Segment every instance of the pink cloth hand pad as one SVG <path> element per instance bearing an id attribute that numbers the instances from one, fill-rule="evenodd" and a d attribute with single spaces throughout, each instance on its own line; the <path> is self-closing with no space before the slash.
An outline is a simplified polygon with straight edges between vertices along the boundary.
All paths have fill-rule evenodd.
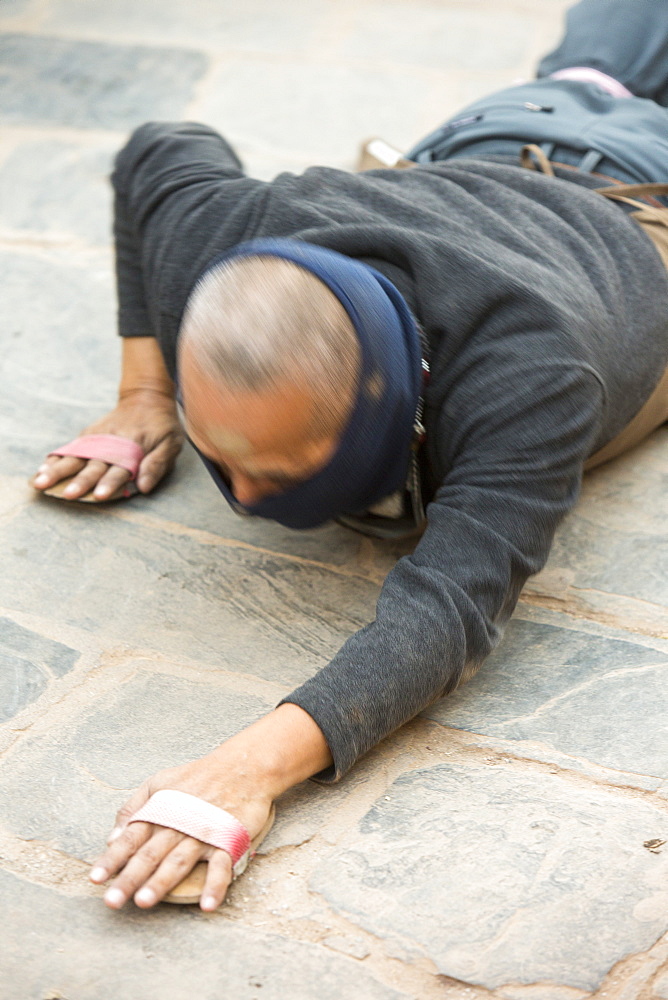
<path id="1" fill-rule="evenodd" d="M 78 438 L 61 447 L 50 452 L 50 455 L 74 457 L 84 459 L 96 459 L 111 465 L 119 466 L 127 470 L 134 481 L 144 454 L 143 449 L 133 441 L 116 435 L 106 434 L 93 434 Z"/>
<path id="2" fill-rule="evenodd" d="M 234 879 L 244 871 L 251 854 L 251 841 L 248 831 L 236 818 L 226 811 L 190 794 L 175 790 L 162 790 L 153 794 L 146 804 L 132 816 L 129 822 L 146 822 L 170 828 L 227 852 L 232 860 Z"/>

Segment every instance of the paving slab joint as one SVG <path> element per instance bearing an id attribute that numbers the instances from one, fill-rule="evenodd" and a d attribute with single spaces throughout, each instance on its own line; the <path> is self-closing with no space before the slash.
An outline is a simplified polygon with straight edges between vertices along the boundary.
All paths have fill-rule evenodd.
<path id="1" fill-rule="evenodd" d="M 668 933 L 659 937 L 646 951 L 626 956 L 612 967 L 598 989 L 592 995 L 592 1000 L 653 1000 L 652 984 L 657 982 L 662 970 L 668 969 Z"/>
<path id="2" fill-rule="evenodd" d="M 0 228 L 0 249 L 15 251 L 36 249 L 41 250 L 66 250 L 71 253 L 82 252 L 88 254 L 92 251 L 103 254 L 107 259 L 109 251 L 103 246 L 89 242 L 68 232 L 57 232 L 45 233 L 34 231 Z"/>
<path id="3" fill-rule="evenodd" d="M 628 632 L 649 637 L 663 639 L 668 638 L 668 631 L 665 626 L 666 616 L 666 609 L 661 606 L 622 595 L 610 594 L 590 588 L 569 587 L 565 595 L 535 590 L 530 582 L 522 593 L 521 602 L 532 607 L 548 609 L 568 616 L 576 620 L 583 620 L 622 629 Z M 588 606 L 585 601 L 578 598 L 580 594 L 600 595 L 605 599 L 617 602 L 620 607 L 620 615 Z"/>
<path id="4" fill-rule="evenodd" d="M 3 833 L 0 836 L 0 868 L 29 883 L 43 886 L 69 896 L 82 896 L 101 897 L 102 891 L 87 880 L 89 864 L 52 846 L 49 842 L 32 839 L 27 839 Z"/>
<path id="5" fill-rule="evenodd" d="M 209 546 L 241 549 L 282 561 L 315 568 L 347 578 L 355 578 L 381 585 L 387 573 L 360 571 L 321 561 L 255 545 L 237 539 L 220 536 L 206 530 L 187 526 L 180 523 L 158 518 L 152 515 L 126 509 L 99 510 L 101 516 L 113 517 L 140 527 L 144 527 L 157 532 L 187 537 L 200 544 Z"/>
<path id="6" fill-rule="evenodd" d="M 242 922 L 249 930 L 269 925 L 278 933 L 291 940 L 328 947 L 325 940 L 333 935 L 354 942 L 359 955 L 358 962 L 389 987 L 405 991 L 407 996 L 428 1000 L 485 1000 L 493 995 L 485 990 L 441 976 L 433 961 L 411 940 L 395 935 L 388 937 L 379 936 L 356 923 L 354 917 L 340 912 L 328 903 L 319 892 L 311 890 L 308 883 L 311 872 L 322 861 L 324 852 L 333 848 L 316 835 L 292 850 L 280 847 L 258 857 L 242 880 L 234 886 L 221 917 L 231 915 Z"/>
<path id="7" fill-rule="evenodd" d="M 662 811 L 667 811 L 668 803 L 660 794 L 660 778 L 656 777 L 657 787 L 648 789 L 632 784 L 633 774 L 628 775 L 629 784 L 620 783 L 618 778 L 625 773 L 607 769 L 586 759 L 563 754 L 544 745 L 527 743 L 525 752 L 513 741 L 503 746 L 503 737 L 490 737 L 467 730 L 450 728 L 435 720 L 420 719 L 412 721 L 410 726 L 423 725 L 436 727 L 419 740 L 423 745 L 422 751 L 414 749 L 415 760 L 408 766 L 404 765 L 397 773 L 410 773 L 435 764 L 439 759 L 452 758 L 461 755 L 485 765 L 519 765 L 527 770 L 560 775 L 579 787 L 594 786 L 622 792 L 640 800 L 650 801 Z M 540 751 L 542 757 L 530 756 L 533 748 Z M 437 742 L 441 744 L 435 751 L 433 746 Z"/>

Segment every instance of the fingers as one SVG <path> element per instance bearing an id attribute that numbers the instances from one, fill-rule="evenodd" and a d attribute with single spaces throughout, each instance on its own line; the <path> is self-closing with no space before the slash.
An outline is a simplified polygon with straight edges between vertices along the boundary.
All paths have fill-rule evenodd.
<path id="1" fill-rule="evenodd" d="M 164 859 L 177 844 L 185 839 L 183 835 L 173 830 L 154 826 L 148 823 L 134 823 L 122 832 L 111 844 L 106 851 L 94 864 L 90 874 L 91 881 L 100 884 L 119 872 L 122 872 L 105 893 L 105 901 L 111 908 L 120 908 L 147 880 L 160 865 Z"/>
<path id="2" fill-rule="evenodd" d="M 102 475 L 94 489 L 94 496 L 100 500 L 104 500 L 113 494 L 122 486 L 129 481 L 131 477 L 129 472 L 124 468 L 117 466 L 107 467 L 107 471 Z"/>
<path id="3" fill-rule="evenodd" d="M 117 873 L 127 862 L 149 839 L 154 828 L 150 823 L 135 823 L 124 829 L 112 840 L 104 854 L 94 862 L 90 874 L 91 880 L 96 883 L 104 882 Z"/>
<path id="4" fill-rule="evenodd" d="M 189 873 L 205 851 L 204 844 L 167 829 L 157 829 L 144 846 L 134 854 L 105 894 L 105 902 L 113 908 L 118 908 L 134 895 L 136 904 L 147 909 L 154 905 Z"/>
<path id="5" fill-rule="evenodd" d="M 91 881 L 99 885 L 121 872 L 104 894 L 104 901 L 111 909 L 120 909 L 132 896 L 139 907 L 150 908 L 159 902 L 186 877 L 203 857 L 208 857 L 206 881 L 201 895 L 200 904 L 202 910 L 212 912 L 223 902 L 232 879 L 232 860 L 226 852 L 211 847 L 171 829 L 156 827 L 151 824 L 138 822 L 121 830 L 110 844 L 107 850 L 94 864 L 90 874 Z"/>
<path id="6" fill-rule="evenodd" d="M 64 498 L 76 500 L 93 490 L 97 499 L 104 500 L 130 480 L 130 473 L 125 469 L 118 466 L 112 466 L 97 460 L 85 461 L 77 458 L 52 456 L 40 468 L 32 484 L 40 490 L 47 489 L 66 478 L 74 477 L 63 491 Z"/>
<path id="7" fill-rule="evenodd" d="M 200 904 L 201 909 L 207 912 L 213 911 L 223 902 L 232 879 L 232 863 L 230 855 L 223 851 L 215 850 L 210 856 L 207 867 L 207 876 L 205 885 L 201 895 Z"/>
<path id="8" fill-rule="evenodd" d="M 211 849 L 202 843 L 191 838 L 185 838 L 168 853 L 161 863 L 134 894 L 134 903 L 143 908 L 149 908 L 161 900 L 190 873 L 195 866 Z M 214 850 L 207 867 L 207 878 L 204 891 L 207 901 L 207 906 L 202 906 L 204 894 L 200 903 L 203 909 L 214 910 L 222 901 L 231 879 L 231 859 L 225 852 Z M 211 891 L 205 888 L 211 881 Z M 125 869 L 121 878 L 127 874 Z M 137 875 L 141 879 L 141 871 Z"/>
<path id="9" fill-rule="evenodd" d="M 127 470 L 96 460 L 87 461 L 70 457 L 51 457 L 40 468 L 33 481 L 33 487 L 42 490 L 47 489 L 66 478 L 73 477 L 62 492 L 65 499 L 77 499 L 94 489 L 96 497 L 103 499 L 131 478 Z"/>
<path id="10" fill-rule="evenodd" d="M 151 491 L 170 469 L 181 448 L 182 441 L 178 435 L 169 435 L 144 457 L 139 468 L 137 478 L 137 486 L 141 493 L 147 493 Z"/>
<path id="11" fill-rule="evenodd" d="M 77 499 L 94 489 L 110 467 L 107 464 L 98 460 L 92 460 L 87 462 L 84 467 L 67 486 L 64 491 L 64 496 L 69 499 Z M 125 477 L 130 478 L 125 470 L 119 470 L 125 473 Z"/>
<path id="12" fill-rule="evenodd" d="M 148 782 L 144 782 L 132 795 L 116 813 L 115 824 L 107 840 L 108 846 L 112 843 L 123 833 L 130 819 L 148 800 L 152 794 L 150 786 Z"/>
<path id="13" fill-rule="evenodd" d="M 49 456 L 39 468 L 32 482 L 34 487 L 41 490 L 49 488 L 63 479 L 76 475 L 85 466 L 85 461 L 72 457 Z"/>
<path id="14" fill-rule="evenodd" d="M 200 904 L 203 910 L 212 911 L 222 902 L 232 878 L 231 858 L 226 852 L 210 848 L 198 841 L 166 828 L 156 828 L 148 824 L 136 823 L 121 834 L 102 857 L 96 862 L 90 876 L 93 882 L 103 882 L 121 869 L 121 873 L 107 890 L 104 897 L 105 903 L 111 908 L 119 910 L 131 897 L 140 908 L 151 908 L 185 878 L 203 856 L 210 855 L 206 880 Z"/>

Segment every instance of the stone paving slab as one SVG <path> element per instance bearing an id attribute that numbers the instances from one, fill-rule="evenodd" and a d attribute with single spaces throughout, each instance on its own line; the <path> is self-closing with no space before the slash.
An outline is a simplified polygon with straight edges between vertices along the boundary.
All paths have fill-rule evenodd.
<path id="1" fill-rule="evenodd" d="M 465 70 L 506 71 L 510 79 L 522 64 L 530 44 L 534 26 L 527 15 L 488 11 L 482 25 L 474 5 L 441 5 L 374 2 L 356 5 L 350 29 L 341 46 L 344 56 L 420 66 L 442 72 L 446 67 L 449 73 Z"/>
<path id="2" fill-rule="evenodd" d="M 507 984 L 553 984 L 594 991 L 614 963 L 650 947 L 668 928 L 668 894 L 665 884 L 668 855 L 654 855 L 642 845 L 652 838 L 665 839 L 668 831 L 667 815 L 649 800 L 633 798 L 594 784 L 571 783 L 560 775 L 528 773 L 512 766 L 479 767 L 444 764 L 400 776 L 366 815 L 344 849 L 325 859 L 310 880 L 311 888 L 372 933 L 418 947 L 447 976 L 492 989 Z"/>
<path id="3" fill-rule="evenodd" d="M 22 658 L 29 659 L 34 665 L 47 671 L 52 677 L 59 678 L 72 669 L 80 655 L 79 651 L 73 649 L 62 643 L 51 640 L 6 618 L 0 618 L 0 645 L 4 652 L 13 652 Z"/>
<path id="4" fill-rule="evenodd" d="M 404 77 L 387 68 L 357 68 L 348 65 L 287 60 L 276 63 L 256 63 L 239 57 L 226 58 L 212 76 L 209 87 L 197 106 L 197 117 L 218 129 L 232 140 L 277 150 L 279 154 L 294 150 L 305 152 L 313 162 L 351 167 L 361 141 L 374 135 L 380 135 L 400 148 L 407 148 L 444 116 L 444 108 L 456 104 L 458 97 L 457 89 L 435 95 L 433 83 L 427 75 L 408 74 Z M 273 99 L 266 99 L 269 89 Z"/>
<path id="5" fill-rule="evenodd" d="M 130 910 L 114 914 L 94 899 L 67 896 L 0 872 L 0 896 L 3 912 L 12 914 L 3 936 L 1 1000 L 44 1000 L 50 998 L 73 1000 L 109 1000 L 113 997 L 136 997 L 142 1000 L 218 1000 L 225 995 L 240 1000 L 313 1000 L 315 983 L 319 1000 L 339 1000 L 343 995 L 368 1000 L 408 1000 L 407 994 L 382 984 L 356 961 L 328 948 L 292 940 L 257 929 L 249 930 L 222 915 L 205 916 L 192 909 L 164 907 L 151 914 Z"/>
<path id="6" fill-rule="evenodd" d="M 108 0 L 99 8 L 90 4 L 89 0 L 54 0 L 39 23 L 41 30 L 81 36 L 91 35 L 117 39 L 127 37 L 150 44 L 169 42 L 179 45 L 195 45 L 206 49 L 215 48 L 283 53 L 286 49 L 308 52 L 318 40 L 334 5 L 326 0 L 292 0 L 288 3 L 276 3 L 271 0 L 247 0 L 242 4 L 221 2 L 217 0 L 190 0 L 186 18 L 181 0 L 145 0 L 139 4 L 129 0 Z"/>
<path id="7" fill-rule="evenodd" d="M 83 255 L 55 247 L 47 255 L 38 248 L 34 254 L 21 249 L 0 251 L 0 267 L 4 278 L 2 306 L 5 319 L 5 334 L 3 346 L 3 373 L 8 383 L 51 389 L 54 394 L 63 388 L 62 398 L 58 399 L 62 406 L 108 405 L 114 401 L 118 372 L 119 344 L 115 332 L 115 298 L 108 251 L 92 251 Z M 72 389 L 79 389 L 81 399 L 72 400 Z M 37 286 L 40 290 L 39 296 L 29 294 Z"/>
<path id="8" fill-rule="evenodd" d="M 149 47 L 108 45 L 101 43 L 63 40 L 51 37 L 6 34 L 0 37 L 0 77 L 2 81 L 3 99 L 0 109 L 0 124 L 24 123 L 89 128 L 128 129 L 150 119 L 180 117 L 192 96 L 194 86 L 207 69 L 208 60 L 203 54 L 174 48 L 161 50 Z"/>
<path id="9" fill-rule="evenodd" d="M 27 705 L 39 698 L 46 689 L 51 679 L 62 676 L 72 668 L 79 657 L 80 652 L 61 643 L 50 640 L 5 618 L 0 618 L 0 722 L 12 717 Z"/>
<path id="10" fill-rule="evenodd" d="M 111 192 L 108 179 L 118 142 L 109 142 L 93 147 L 57 140 L 33 140 L 20 143 L 0 167 L 0 226 L 20 232 L 59 235 L 65 239 L 70 236 L 81 238 L 90 244 L 107 246 L 111 237 Z"/>
<path id="11" fill-rule="evenodd" d="M 114 330 L 115 304 L 107 252 L 82 256 L 58 249 L 47 255 L 4 250 L 0 255 L 0 270 L 3 276 L 1 310 L 4 320 L 2 361 L 3 391 L 0 397 L 0 431 L 3 441 L 3 473 L 29 478 L 49 448 L 72 438 L 79 430 L 114 404 L 119 356 Z M 36 420 L 28 414 L 40 414 Z"/>
<path id="12" fill-rule="evenodd" d="M 581 501 L 557 532 L 548 567 L 527 585 L 529 593 L 560 598 L 577 613 L 592 610 L 600 620 L 614 619 L 621 607 L 613 598 L 616 594 L 639 602 L 639 610 L 633 608 L 642 628 L 642 602 L 647 605 L 648 620 L 658 626 L 655 634 L 662 632 L 668 638 L 668 613 L 662 618 L 662 610 L 668 606 L 668 545 L 664 534 L 668 520 L 668 427 L 663 427 L 632 452 L 585 476 Z"/>
<path id="13" fill-rule="evenodd" d="M 144 669 L 140 660 L 133 672 L 129 661 L 130 677 L 121 677 L 97 702 L 84 698 L 80 705 L 76 693 L 54 712 L 58 722 L 49 733 L 23 740 L 6 760 L 0 775 L 0 812 L 5 830 L 22 839 L 46 841 L 72 857 L 93 860 L 100 852 L 113 824 L 114 813 L 134 789 L 150 774 L 200 756 L 271 709 L 278 699 L 226 686 L 223 679 L 207 681 Z M 34 802 L 42 803 L 37 811 Z"/>
<path id="14" fill-rule="evenodd" d="M 60 501 L 39 498 L 0 527 L 0 542 L 8 554 L 5 577 L 0 582 L 0 604 L 27 612 L 37 606 L 44 617 L 93 632 L 101 643 L 122 644 L 199 662 L 202 666 L 252 674 L 288 686 L 301 682 L 333 655 L 348 635 L 372 618 L 377 588 L 369 582 L 259 550 L 201 543 L 189 536 L 147 531 L 84 505 L 71 509 Z"/>
<path id="15" fill-rule="evenodd" d="M 568 628 L 513 619 L 499 648 L 490 656 L 476 676 L 450 696 L 427 709 L 423 715 L 447 725 L 509 740 L 530 741 L 619 770 L 668 778 L 668 742 L 663 734 L 668 703 L 668 651 L 636 643 L 578 631 L 574 625 Z"/>
<path id="16" fill-rule="evenodd" d="M 36 9 L 36 0 L 3 0 L 0 10 L 0 24 L 11 20 L 26 13 L 27 11 Z"/>
<path id="17" fill-rule="evenodd" d="M 49 678 L 44 670 L 26 658 L 0 650 L 0 722 L 12 717 L 27 705 L 37 700 L 47 687 Z"/>

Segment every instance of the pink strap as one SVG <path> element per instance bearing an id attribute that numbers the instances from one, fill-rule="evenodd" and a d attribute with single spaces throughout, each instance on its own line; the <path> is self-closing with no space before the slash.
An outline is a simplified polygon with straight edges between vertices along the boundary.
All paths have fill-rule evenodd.
<path id="1" fill-rule="evenodd" d="M 248 832 L 241 822 L 228 812 L 195 796 L 176 790 L 161 790 L 153 794 L 140 810 L 132 816 L 128 823 L 146 822 L 170 828 L 227 852 L 232 860 L 234 878 L 243 872 L 249 859 L 251 851 L 251 840 Z"/>
<path id="2" fill-rule="evenodd" d="M 96 459 L 111 465 L 119 466 L 127 470 L 131 475 L 131 480 L 135 479 L 140 464 L 145 454 L 142 448 L 134 442 L 126 438 L 109 434 L 97 434 L 83 436 L 72 441 L 60 448 L 52 451 L 50 455 L 74 457 L 84 459 Z"/>
<path id="3" fill-rule="evenodd" d="M 634 96 L 626 87 L 613 77 L 591 67 L 570 67 L 558 71 L 550 75 L 552 79 L 560 79 L 581 81 L 596 84 L 603 90 L 616 98 L 630 98 Z"/>

